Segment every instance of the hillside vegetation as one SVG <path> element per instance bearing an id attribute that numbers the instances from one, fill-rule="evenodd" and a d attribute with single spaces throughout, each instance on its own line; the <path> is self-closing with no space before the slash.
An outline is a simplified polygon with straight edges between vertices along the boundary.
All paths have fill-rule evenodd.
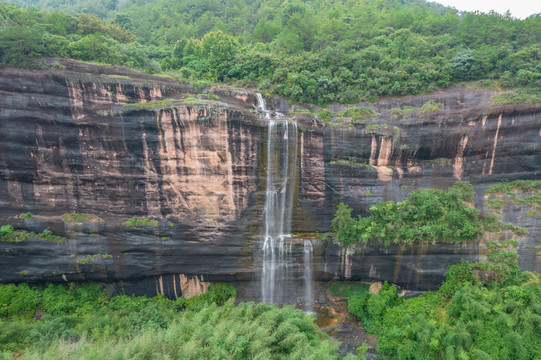
<path id="1" fill-rule="evenodd" d="M 182 297 L 174 301 L 161 296 L 150 298 L 120 295 L 112 297 L 97 284 L 63 286 L 51 284 L 44 288 L 12 284 L 0 286 L 0 359 L 161 359 L 338 359 L 337 348 L 339 344 L 329 340 L 327 335 L 317 332 L 312 316 L 307 315 L 291 306 L 277 307 L 264 304 L 242 303 L 235 307 L 232 299 L 237 293 L 230 285 L 214 284 L 207 293 L 187 299 Z"/>
<path id="2" fill-rule="evenodd" d="M 385 1 L 321 0 L 316 1 L 282 0 L 182 0 L 129 0 L 120 5 L 114 0 L 101 1 L 15 0 L 24 5 L 32 5 L 43 9 L 83 14 L 74 16 L 62 13 L 52 13 L 0 3 L 0 61 L 6 65 L 28 64 L 31 59 L 42 57 L 69 57 L 80 60 L 127 66 L 152 73 L 168 72 L 186 80 L 201 79 L 223 82 L 240 81 L 257 85 L 266 92 L 278 94 L 300 102 L 327 103 L 336 101 L 346 103 L 375 99 L 380 96 L 415 94 L 446 87 L 460 82 L 484 79 L 484 87 L 528 87 L 526 93 L 538 93 L 541 86 L 541 17 L 532 17 L 522 20 L 499 14 L 459 13 L 452 9 L 420 0 Z"/>
<path id="3" fill-rule="evenodd" d="M 517 244 L 512 241 L 503 244 L 489 243 L 488 261 L 473 263 L 462 262 L 449 267 L 446 273 L 446 280 L 438 291 L 431 291 L 412 299 L 400 298 L 396 287 L 385 284 L 378 294 L 361 293 L 349 295 L 348 310 L 362 319 L 367 331 L 379 335 L 377 351 L 383 358 L 424 360 L 441 359 L 515 360 L 538 359 L 541 345 L 541 283 L 539 274 L 520 271 L 516 262 L 517 254 L 509 249 Z"/>

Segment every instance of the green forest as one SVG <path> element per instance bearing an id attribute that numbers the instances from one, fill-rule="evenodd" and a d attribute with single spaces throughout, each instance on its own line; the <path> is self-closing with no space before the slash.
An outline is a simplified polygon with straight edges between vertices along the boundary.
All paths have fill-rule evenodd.
<path id="1" fill-rule="evenodd" d="M 0 3 L 0 61 L 3 65 L 38 66 L 31 60 L 42 57 L 69 57 L 77 60 L 124 66 L 155 74 L 166 74 L 185 81 L 201 80 L 239 84 L 258 88 L 268 94 L 276 94 L 298 102 L 325 104 L 332 102 L 353 103 L 363 100 L 375 100 L 379 97 L 425 93 L 460 83 L 477 81 L 479 86 L 494 88 L 520 88 L 523 93 L 539 93 L 541 86 L 541 16 L 532 16 L 521 21 L 507 14 L 458 12 L 453 9 L 420 0 L 320 0 L 303 2 L 299 0 L 184 0 L 159 0 L 155 1 L 129 0 L 121 4 L 114 0 L 91 1 L 87 0 L 13 0 L 20 5 Z"/>
<path id="2" fill-rule="evenodd" d="M 141 359 L 319 359 L 323 360 L 338 359 L 337 342 L 329 340 L 328 336 L 317 331 L 312 317 L 291 306 L 277 307 L 264 304 L 242 303 L 236 306 L 233 302 L 236 295 L 235 289 L 231 285 L 215 284 L 204 294 L 187 299 L 182 297 L 174 301 L 161 296 L 151 298 L 121 295 L 111 297 L 108 291 L 98 284 L 74 285 L 68 286 L 50 284 L 42 287 L 9 284 L 0 286 L 0 359 Z"/>
<path id="3" fill-rule="evenodd" d="M 362 319 L 367 331 L 378 335 L 377 355 L 403 360 L 410 359 L 426 360 L 439 359 L 475 359 L 480 360 L 497 359 L 502 360 L 539 359 L 541 344 L 541 279 L 538 273 L 521 272 L 517 265 L 517 254 L 510 250 L 517 244 L 513 240 L 503 244 L 489 243 L 488 261 L 473 263 L 462 262 L 447 268 L 446 280 L 438 291 L 429 291 L 418 297 L 407 299 L 400 297 L 397 288 L 386 283 L 377 294 L 370 294 L 366 291 L 360 291 L 348 296 L 348 310 Z"/>

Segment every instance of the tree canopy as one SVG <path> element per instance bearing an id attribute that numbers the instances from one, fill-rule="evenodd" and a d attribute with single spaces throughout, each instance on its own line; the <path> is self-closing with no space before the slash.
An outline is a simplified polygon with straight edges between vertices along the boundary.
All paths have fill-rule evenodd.
<path id="1" fill-rule="evenodd" d="M 5 64 L 20 64 L 41 56 L 70 57 L 133 67 L 149 72 L 174 72 L 185 78 L 218 81 L 241 81 L 259 84 L 260 89 L 302 102 L 325 104 L 331 102 L 353 103 L 362 100 L 373 100 L 380 96 L 408 95 L 431 91 L 465 81 L 490 80 L 500 87 L 528 87 L 538 91 L 541 86 L 541 17 L 533 16 L 523 20 L 516 19 L 507 14 L 458 12 L 440 5 L 419 0 L 378 0 L 374 1 L 330 0 L 304 1 L 298 0 L 181 0 L 159 0 L 151 2 L 143 0 L 128 0 L 120 5 L 114 0 L 93 2 L 94 7 L 86 0 L 12 0 L 20 4 L 34 6 L 49 11 L 61 11 L 72 14 L 52 13 L 0 3 L 0 61 Z M 101 43 L 110 50 L 106 53 L 90 54 L 82 52 L 79 40 L 91 44 L 97 33 L 103 36 Z M 31 40 L 35 33 L 43 35 Z"/>

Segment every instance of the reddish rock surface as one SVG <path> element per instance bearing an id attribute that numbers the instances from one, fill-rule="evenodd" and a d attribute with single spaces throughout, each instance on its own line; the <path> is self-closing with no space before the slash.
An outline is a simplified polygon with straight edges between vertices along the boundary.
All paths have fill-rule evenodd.
<path id="1" fill-rule="evenodd" d="M 0 281 L 123 281 L 141 284 L 146 293 L 161 292 L 174 297 L 181 294 L 181 281 L 200 284 L 216 280 L 239 281 L 258 279 L 264 197 L 266 122 L 254 113 L 256 101 L 254 91 L 224 87 L 213 88 L 220 100 L 209 97 L 193 98 L 191 86 L 168 79 L 119 69 L 61 60 L 63 70 L 0 69 L 0 222 L 37 232 L 47 228 L 69 239 L 60 245 L 33 238 L 20 243 L 0 243 Z M 299 124 L 298 189 L 293 210 L 293 231 L 327 231 L 338 202 L 343 201 L 361 213 L 379 201 L 403 199 L 411 190 L 428 187 L 446 188 L 459 179 L 474 183 L 477 207 L 483 208 L 487 186 L 505 180 L 541 178 L 541 105 L 491 105 L 490 100 L 494 92 L 461 87 L 423 96 L 384 99 L 369 105 L 381 115 L 351 127 L 324 126 L 310 114 L 294 114 Z M 347 257 L 339 247 L 318 242 L 314 262 L 316 279 L 343 278 L 392 281 L 414 289 L 434 288 L 441 280 L 446 266 L 463 258 L 475 260 L 483 256 L 480 244 L 417 246 L 404 249 L 374 247 L 356 251 Z M 520 211 L 512 208 L 501 217 L 527 227 L 531 234 L 520 241 L 520 267 L 540 271 L 534 248 L 541 234 L 540 215 L 519 219 Z M 390 109 L 406 105 L 419 108 L 430 99 L 444 104 L 437 112 L 392 117 Z M 106 221 L 104 225 L 62 223 L 61 215 L 68 212 L 94 213 Z M 158 225 L 132 228 L 121 225 L 131 217 L 158 219 Z M 77 263 L 78 258 L 94 254 L 110 254 L 113 258 L 98 258 L 87 264 Z M 19 215 L 30 211 L 35 217 L 25 221 Z M 290 106 L 282 100 L 275 105 L 284 111 Z"/>

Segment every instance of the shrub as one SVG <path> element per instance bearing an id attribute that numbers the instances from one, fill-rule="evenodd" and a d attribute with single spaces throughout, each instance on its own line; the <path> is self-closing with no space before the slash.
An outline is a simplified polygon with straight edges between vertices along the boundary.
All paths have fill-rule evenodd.
<path id="1" fill-rule="evenodd" d="M 478 278 L 473 274 L 473 265 L 470 263 L 463 260 L 459 263 L 454 265 L 449 266 L 446 271 L 445 275 L 446 279 L 441 286 L 439 291 L 444 297 L 450 298 L 461 288 L 467 283 L 475 284 L 478 282 Z"/>
<path id="2" fill-rule="evenodd" d="M 369 208 L 369 216 L 360 216 L 356 219 L 351 216 L 352 209 L 343 203 L 339 204 L 337 211 L 331 223 L 336 234 L 337 243 L 347 247 L 356 244 L 366 244 L 378 241 L 386 245 L 417 242 L 455 242 L 475 240 L 479 239 L 483 232 L 483 222 L 480 216 L 480 212 L 467 203 L 473 201 L 473 188 L 470 183 L 456 182 L 447 192 L 433 189 L 419 190 L 409 193 L 406 200 L 396 203 L 391 201 L 379 203 Z"/>
<path id="3" fill-rule="evenodd" d="M 535 89 L 527 88 L 518 90 L 506 91 L 501 93 L 493 96 L 491 100 L 493 104 L 497 105 L 506 104 L 518 104 L 522 103 L 535 104 L 541 103 L 541 93 Z"/>
<path id="4" fill-rule="evenodd" d="M 428 113 L 436 111 L 444 104 L 430 100 L 422 106 L 418 111 L 421 113 Z"/>
<path id="5" fill-rule="evenodd" d="M 14 230 L 13 226 L 9 225 L 4 225 L 0 227 L 0 237 L 7 237 L 12 235 L 14 231 Z"/>
<path id="6" fill-rule="evenodd" d="M 29 212 L 27 213 L 22 213 L 21 216 L 23 219 L 28 220 L 32 218 L 34 216 Z"/>
<path id="7" fill-rule="evenodd" d="M 44 229 L 41 233 L 36 235 L 39 239 L 49 241 L 57 242 L 61 242 L 66 241 L 66 238 L 61 236 L 55 235 L 48 229 Z M 30 233 L 26 236 L 31 237 L 35 234 L 31 233 Z"/>
<path id="8" fill-rule="evenodd" d="M 387 128 L 387 124 L 370 124 L 365 127 L 366 130 L 372 130 L 385 129 Z"/>
<path id="9" fill-rule="evenodd" d="M 15 230 L 13 226 L 11 225 L 4 225 L 0 227 L 0 241 L 5 242 L 20 242 L 24 241 L 27 237 L 27 235 L 26 231 L 22 230 Z"/>
<path id="10" fill-rule="evenodd" d="M 363 107 L 354 107 L 346 110 L 347 111 L 342 111 L 338 112 L 338 116 L 350 117 L 353 121 L 358 121 L 363 120 L 370 117 L 374 117 L 380 114 L 371 109 Z"/>
<path id="11" fill-rule="evenodd" d="M 96 215 L 92 214 L 80 213 L 67 213 L 62 215 L 62 220 L 67 223 L 98 223 L 103 224 L 106 222 L 105 221 Z"/>
<path id="12" fill-rule="evenodd" d="M 446 273 L 446 280 L 438 292 L 426 292 L 421 296 L 405 300 L 396 298 L 385 291 L 379 295 L 371 294 L 363 299 L 348 297 L 348 307 L 355 311 L 357 307 L 362 307 L 361 315 L 367 331 L 378 335 L 377 355 L 392 358 L 415 359 L 459 358 L 482 359 L 527 359 L 536 357 L 541 339 L 541 332 L 538 326 L 541 322 L 541 283 L 539 274 L 519 273 L 515 256 L 510 256 L 504 248 L 515 245 L 515 241 L 507 241 L 501 244 L 489 243 L 491 261 L 471 264 L 464 262 L 450 266 Z M 504 269 L 502 281 L 483 282 L 479 271 L 491 271 L 495 274 Z"/>
<path id="13" fill-rule="evenodd" d="M 156 226 L 160 223 L 158 221 L 150 218 L 135 219 L 137 218 L 133 217 L 127 221 L 123 223 L 123 225 L 130 228 L 134 228 L 142 226 Z"/>
<path id="14" fill-rule="evenodd" d="M 541 180 L 517 180 L 512 182 L 504 182 L 497 184 L 489 186 L 486 191 L 486 194 L 504 194 L 509 193 L 514 190 L 519 191 L 524 193 L 531 192 L 541 192 Z"/>
<path id="15" fill-rule="evenodd" d="M 327 110 L 323 110 L 321 111 L 316 113 L 317 117 L 327 123 L 331 123 L 333 118 L 333 114 L 329 111 Z"/>
<path id="16" fill-rule="evenodd" d="M 527 236 L 528 234 L 527 228 L 510 223 L 506 223 L 502 225 L 501 229 L 504 231 L 512 231 L 514 235 L 521 237 Z"/>
<path id="17" fill-rule="evenodd" d="M 491 209 L 499 210 L 503 208 L 508 202 L 500 199 L 494 198 L 496 199 L 492 199 L 487 202 L 488 207 L 493 208 Z"/>

